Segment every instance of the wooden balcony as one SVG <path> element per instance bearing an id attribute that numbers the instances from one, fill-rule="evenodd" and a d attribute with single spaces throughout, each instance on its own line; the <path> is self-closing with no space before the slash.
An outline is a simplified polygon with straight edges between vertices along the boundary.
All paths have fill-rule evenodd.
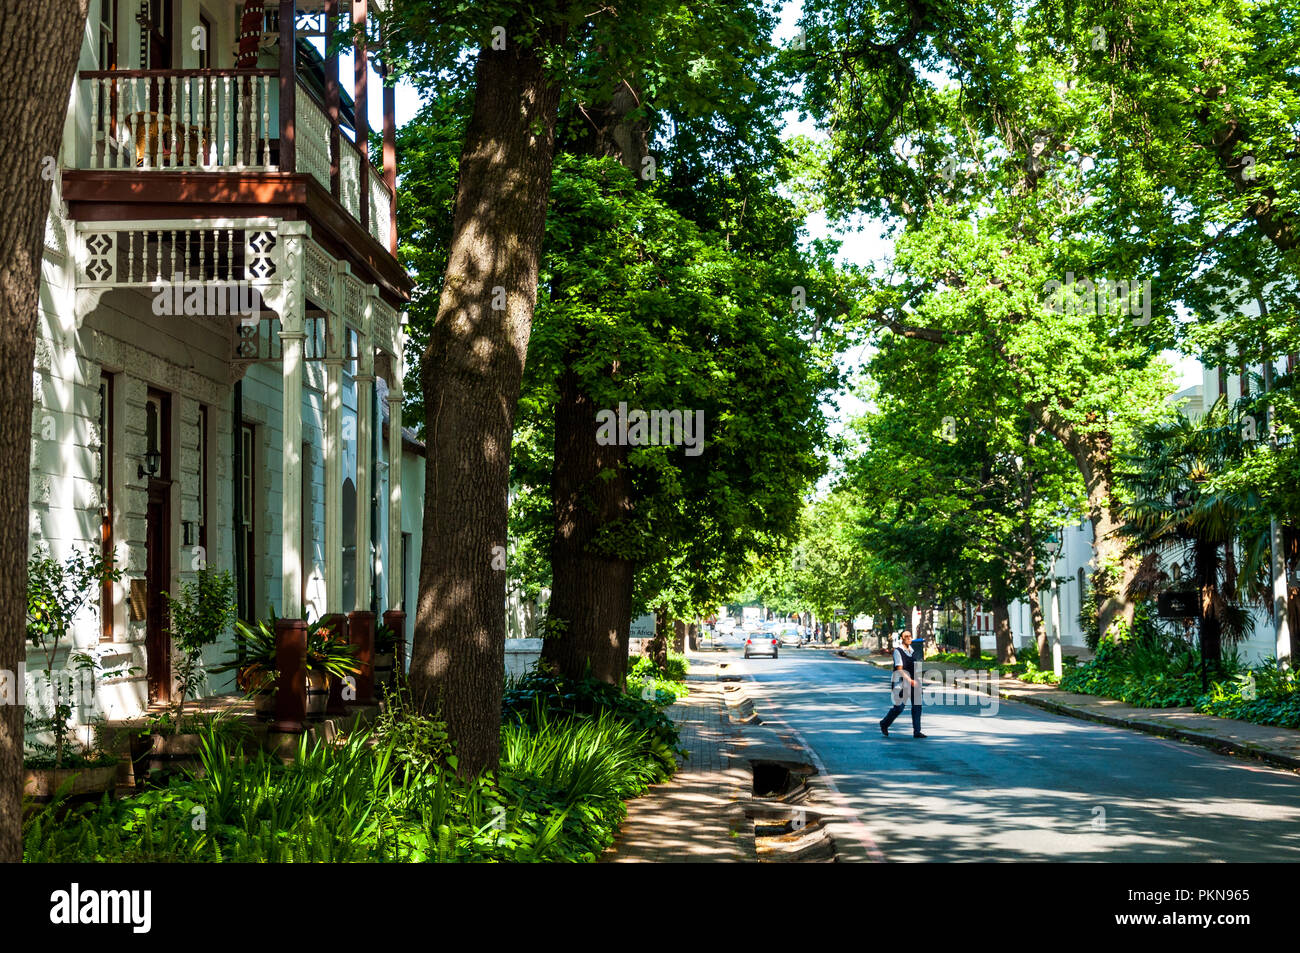
<path id="1" fill-rule="evenodd" d="M 339 131 L 327 108 L 301 79 L 296 80 L 291 97 L 292 118 L 281 114 L 280 77 L 276 70 L 212 69 L 208 70 L 138 70 L 84 71 L 79 74 L 80 92 L 89 109 L 88 153 L 80 167 L 92 172 L 111 171 L 129 174 L 149 192 L 148 179 L 161 173 L 218 174 L 235 174 L 244 181 L 257 182 L 256 173 L 302 173 L 310 176 L 391 255 L 395 250 L 394 198 L 383 173 L 374 167 L 363 149 Z M 287 136 L 292 139 L 293 149 L 282 148 Z"/>

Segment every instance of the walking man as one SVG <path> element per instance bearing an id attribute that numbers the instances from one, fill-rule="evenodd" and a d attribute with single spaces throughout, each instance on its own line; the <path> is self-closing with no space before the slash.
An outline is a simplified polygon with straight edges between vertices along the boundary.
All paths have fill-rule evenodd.
<path id="1" fill-rule="evenodd" d="M 916 672 L 917 663 L 912 650 L 912 633 L 907 629 L 900 633 L 899 641 L 902 645 L 894 647 L 893 654 L 894 667 L 892 676 L 891 693 L 895 703 L 879 725 L 882 735 L 888 738 L 888 728 L 902 712 L 910 694 L 911 713 L 914 738 L 926 738 L 921 729 L 922 695 Z"/>

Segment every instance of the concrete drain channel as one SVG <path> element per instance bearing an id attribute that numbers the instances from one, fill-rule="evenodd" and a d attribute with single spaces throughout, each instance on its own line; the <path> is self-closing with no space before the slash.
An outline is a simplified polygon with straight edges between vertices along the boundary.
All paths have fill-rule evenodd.
<path id="1" fill-rule="evenodd" d="M 802 762 L 760 759 L 750 761 L 752 780 L 751 800 L 745 805 L 745 817 L 752 823 L 755 848 L 760 862 L 833 862 L 835 858 L 834 844 L 825 829 L 820 813 L 811 803 L 816 772 L 813 766 Z"/>

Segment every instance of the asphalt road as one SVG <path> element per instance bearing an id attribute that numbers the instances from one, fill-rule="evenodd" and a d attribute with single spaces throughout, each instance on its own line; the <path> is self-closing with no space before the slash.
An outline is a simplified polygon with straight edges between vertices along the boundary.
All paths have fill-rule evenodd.
<path id="1" fill-rule="evenodd" d="M 728 650 L 733 670 L 749 674 L 756 712 L 771 727 L 791 726 L 818 754 L 835 786 L 859 817 L 877 848 L 891 861 L 996 861 L 1215 862 L 1300 860 L 1300 775 L 1220 755 L 1196 746 L 1049 713 L 1033 706 L 1003 701 L 985 707 L 965 692 L 951 704 L 925 706 L 922 727 L 927 739 L 913 739 L 909 711 L 903 711 L 884 739 L 877 725 L 891 704 L 889 671 L 818 648 L 783 648 L 779 657 L 744 660 L 735 648 Z"/>

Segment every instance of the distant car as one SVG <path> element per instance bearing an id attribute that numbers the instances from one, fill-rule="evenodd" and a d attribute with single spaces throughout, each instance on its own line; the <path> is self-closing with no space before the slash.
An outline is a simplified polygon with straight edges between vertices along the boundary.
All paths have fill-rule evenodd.
<path id="1" fill-rule="evenodd" d="M 778 650 L 779 642 L 776 637 L 765 633 L 754 633 L 746 638 L 744 648 L 744 657 L 748 659 L 756 655 L 769 655 L 774 659 L 778 658 Z"/>
<path id="2" fill-rule="evenodd" d="M 760 624 L 754 621 L 744 622 L 741 628 L 746 633 L 756 633 L 760 632 L 762 628 Z"/>
<path id="3" fill-rule="evenodd" d="M 803 636 L 798 626 L 790 624 L 782 627 L 775 633 L 777 637 L 782 645 L 793 645 L 799 648 L 803 643 Z"/>

